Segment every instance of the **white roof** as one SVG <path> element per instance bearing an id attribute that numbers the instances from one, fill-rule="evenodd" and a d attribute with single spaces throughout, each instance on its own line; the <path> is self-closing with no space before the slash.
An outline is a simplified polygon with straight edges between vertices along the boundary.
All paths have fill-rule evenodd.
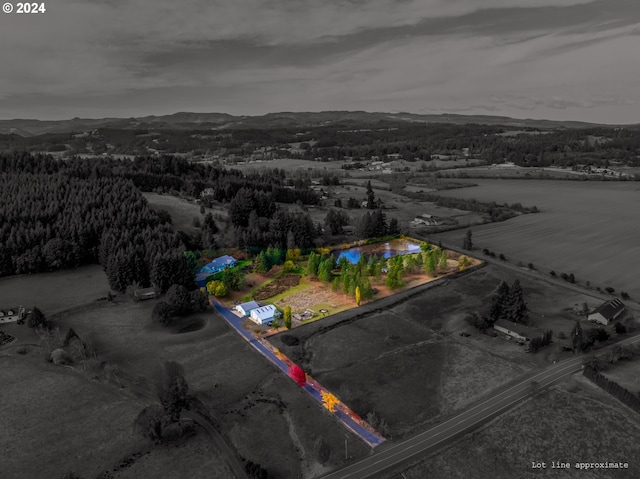
<path id="1" fill-rule="evenodd" d="M 240 310 L 241 309 L 246 312 L 260 307 L 256 301 L 250 301 L 236 306 L 236 310 Z"/>
<path id="2" fill-rule="evenodd" d="M 266 305 L 268 306 L 263 306 L 256 309 L 251 310 L 251 316 L 255 317 L 261 320 L 267 319 L 273 317 L 276 310 L 275 306 L 271 305 Z"/>

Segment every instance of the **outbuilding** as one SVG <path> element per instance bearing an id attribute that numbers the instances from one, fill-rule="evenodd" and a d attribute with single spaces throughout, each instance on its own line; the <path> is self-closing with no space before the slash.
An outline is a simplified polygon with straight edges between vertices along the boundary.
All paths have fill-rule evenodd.
<path id="1" fill-rule="evenodd" d="M 609 325 L 619 317 L 625 311 L 625 306 L 620 299 L 616 298 L 605 302 L 588 315 L 588 320 L 605 325 Z"/>
<path id="2" fill-rule="evenodd" d="M 238 312 L 242 314 L 244 316 L 249 316 L 251 311 L 260 307 L 256 301 L 251 301 L 237 305 L 234 309 Z"/>
<path id="3" fill-rule="evenodd" d="M 262 306 L 255 309 L 251 310 L 250 315 L 251 320 L 258 324 L 270 324 L 274 319 L 277 314 L 277 309 L 272 305 L 265 305 L 267 306 Z"/>

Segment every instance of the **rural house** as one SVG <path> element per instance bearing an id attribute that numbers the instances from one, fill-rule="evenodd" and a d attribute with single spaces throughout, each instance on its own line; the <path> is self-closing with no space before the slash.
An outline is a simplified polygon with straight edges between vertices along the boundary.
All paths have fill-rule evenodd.
<path id="1" fill-rule="evenodd" d="M 267 305 L 251 310 L 250 315 L 251 320 L 258 324 L 270 324 L 274 319 L 278 312 L 274 305 Z"/>
<path id="2" fill-rule="evenodd" d="M 201 268 L 200 272 L 213 274 L 223 270 L 227 268 L 232 267 L 236 264 L 236 259 L 231 256 L 225 255 L 215 259 L 206 265 Z"/>
<path id="3" fill-rule="evenodd" d="M 236 263 L 236 259 L 231 256 L 225 255 L 215 259 L 201 268 L 199 272 L 196 276 L 196 284 L 200 287 L 206 287 L 207 279 L 212 275 L 228 268 L 233 267 Z"/>
<path id="4" fill-rule="evenodd" d="M 243 303 L 236 306 L 235 305 L 235 310 L 240 313 L 244 316 L 249 316 L 250 312 L 255 309 L 259 308 L 259 306 L 257 302 L 253 301 L 248 301 L 250 302 Z"/>
<path id="5" fill-rule="evenodd" d="M 588 315 L 588 320 L 605 325 L 609 324 L 620 316 L 625 311 L 625 305 L 617 298 L 605 302 Z"/>
<path id="6" fill-rule="evenodd" d="M 495 322 L 493 326 L 496 331 L 501 332 L 522 341 L 528 341 L 532 338 L 540 335 L 538 331 L 534 328 L 520 324 L 500 319 Z"/>
<path id="7" fill-rule="evenodd" d="M 26 314 L 25 309 L 21 306 L 17 308 L 12 308 L 0 310 L 0 323 L 5 323 L 14 322 L 24 318 Z"/>

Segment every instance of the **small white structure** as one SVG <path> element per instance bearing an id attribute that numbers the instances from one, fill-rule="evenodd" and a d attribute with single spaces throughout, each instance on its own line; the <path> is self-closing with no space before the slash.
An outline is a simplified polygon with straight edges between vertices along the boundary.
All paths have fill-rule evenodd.
<path id="1" fill-rule="evenodd" d="M 254 301 L 248 301 L 250 302 L 243 303 L 234 307 L 235 310 L 244 316 L 249 316 L 250 312 L 255 309 L 259 308 L 258 302 Z"/>
<path id="2" fill-rule="evenodd" d="M 588 320 L 599 323 L 604 325 L 608 325 L 620 316 L 625 311 L 625 306 L 618 298 L 605 302 L 588 315 Z"/>
<path id="3" fill-rule="evenodd" d="M 258 324 L 270 324 L 274 319 L 276 315 L 277 311 L 274 305 L 268 305 L 266 306 L 262 306 L 255 309 L 251 310 L 250 315 L 251 320 Z"/>
<path id="4" fill-rule="evenodd" d="M 134 298 L 139 301 L 142 301 L 156 298 L 157 297 L 157 293 L 155 289 L 153 288 L 144 288 L 138 289 L 136 288 L 134 292 Z"/>
<path id="5" fill-rule="evenodd" d="M 12 308 L 0 310 L 0 324 L 5 323 L 14 322 L 24 318 L 26 314 L 25 308 L 21 306 L 17 308 Z"/>

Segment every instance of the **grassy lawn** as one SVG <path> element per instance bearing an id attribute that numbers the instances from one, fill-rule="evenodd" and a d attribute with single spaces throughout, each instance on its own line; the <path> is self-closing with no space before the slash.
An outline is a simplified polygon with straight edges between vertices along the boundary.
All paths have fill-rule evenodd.
<path id="1" fill-rule="evenodd" d="M 76 269 L 32 275 L 24 275 L 0 278 L 0 308 L 13 307 L 23 304 L 28 310 L 35 305 L 47 315 L 88 303 L 94 302 L 100 298 L 106 297 L 109 290 L 107 279 L 100 265 L 88 265 Z"/>
<path id="2" fill-rule="evenodd" d="M 640 442 L 640 422 L 637 416 L 632 414 L 600 390 L 577 375 L 567 382 L 542 393 L 511 411 L 497 418 L 479 430 L 471 433 L 444 450 L 409 466 L 384 476 L 389 479 L 401 476 L 407 479 L 447 479 L 451 478 L 498 479 L 553 477 L 551 478 L 586 478 L 590 479 L 613 478 L 640 478 L 640 464 L 637 460 L 637 446 Z M 613 470 L 578 470 L 574 468 L 576 462 L 628 462 L 629 469 Z M 568 470 L 551 469 L 551 461 L 570 462 L 572 469 Z M 532 461 L 547 463 L 548 468 L 544 470 L 532 470 L 531 465 Z"/>

